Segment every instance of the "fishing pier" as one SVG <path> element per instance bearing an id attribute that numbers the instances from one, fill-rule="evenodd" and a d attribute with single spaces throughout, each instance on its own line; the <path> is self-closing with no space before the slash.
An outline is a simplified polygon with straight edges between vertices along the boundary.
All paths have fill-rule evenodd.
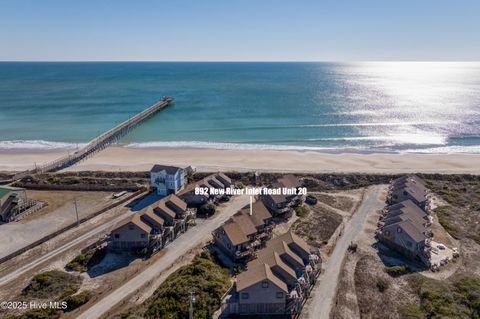
<path id="1" fill-rule="evenodd" d="M 174 102 L 173 97 L 163 97 L 161 100 L 139 113 L 104 133 L 92 140 L 84 146 L 73 153 L 46 164 L 39 166 L 34 169 L 22 172 L 15 175 L 13 179 L 16 180 L 20 179 L 28 175 L 33 174 L 58 171 L 71 166 L 87 158 L 104 149 L 110 145 L 116 142 L 133 129 L 158 112 Z"/>

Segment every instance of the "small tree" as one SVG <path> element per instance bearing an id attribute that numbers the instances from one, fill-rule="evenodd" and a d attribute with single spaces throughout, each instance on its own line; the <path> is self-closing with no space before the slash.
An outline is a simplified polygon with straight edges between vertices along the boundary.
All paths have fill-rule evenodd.
<path id="1" fill-rule="evenodd" d="M 216 210 L 216 206 L 215 205 L 211 203 L 208 203 L 203 205 L 198 209 L 199 214 L 203 215 L 210 216 L 214 214 Z"/>

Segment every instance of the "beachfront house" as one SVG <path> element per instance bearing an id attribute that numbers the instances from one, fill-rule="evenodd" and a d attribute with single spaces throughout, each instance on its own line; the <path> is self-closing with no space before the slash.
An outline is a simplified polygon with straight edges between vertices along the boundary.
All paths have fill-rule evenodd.
<path id="1" fill-rule="evenodd" d="M 429 189 L 425 186 L 423 182 L 418 176 L 414 175 L 406 175 L 394 180 L 390 184 L 389 189 L 389 193 L 386 201 L 390 204 L 394 204 L 402 202 L 407 200 L 411 200 L 414 203 L 419 207 L 427 211 L 429 207 Z"/>
<path id="2" fill-rule="evenodd" d="M 378 223 L 377 236 L 380 242 L 389 247 L 399 252 L 407 257 L 421 262 L 428 266 L 430 265 L 430 257 L 431 249 L 430 245 L 433 234 L 431 230 L 432 217 L 428 212 L 424 210 L 428 202 L 428 198 L 423 194 L 428 194 L 428 190 L 417 180 L 409 177 L 399 179 L 393 184 L 403 188 L 406 192 L 400 191 L 394 186 L 392 187 L 389 202 L 395 202 L 384 209 Z M 403 201 L 398 202 L 398 198 L 403 198 Z"/>
<path id="3" fill-rule="evenodd" d="M 184 188 L 185 182 L 185 172 L 183 168 L 172 166 L 160 165 L 156 164 L 158 165 L 154 165 L 150 171 L 150 175 L 151 187 L 158 195 L 162 195 L 175 194 Z"/>
<path id="4" fill-rule="evenodd" d="M 195 212 L 187 207 L 187 205 L 176 196 L 172 194 L 145 208 L 131 216 L 126 218 L 116 225 L 109 237 L 109 247 L 114 249 L 151 248 L 155 250 L 162 247 L 170 241 L 175 239 L 179 234 L 186 231 L 189 221 L 195 219 Z"/>
<path id="5" fill-rule="evenodd" d="M 319 251 L 315 252 L 301 239 L 290 231 L 269 241 L 267 247 L 257 252 L 257 258 L 247 263 L 245 271 L 238 275 L 236 283 L 223 300 L 221 306 L 222 316 L 236 315 L 245 316 L 256 316 L 277 315 L 287 317 L 298 314 L 304 301 L 308 296 L 320 273 L 321 263 Z"/>
<path id="6" fill-rule="evenodd" d="M 213 195 L 209 192 L 201 193 L 194 191 L 199 188 L 205 188 L 209 190 L 210 188 L 226 190 L 225 189 L 233 187 L 233 182 L 228 176 L 223 173 L 216 173 L 208 176 L 196 182 L 192 183 L 188 185 L 182 190 L 177 194 L 189 207 L 198 207 L 207 203 L 210 201 L 214 201 L 222 196 L 217 195 Z"/>
<path id="7" fill-rule="evenodd" d="M 292 214 L 292 206 L 296 205 L 301 203 L 302 196 L 293 194 L 285 194 L 268 194 L 261 197 L 265 205 L 274 216 L 280 216 L 278 215 L 287 216 Z M 295 176 L 291 174 L 282 177 L 277 180 L 277 182 L 272 184 L 272 188 L 287 188 L 289 189 L 294 188 L 298 189 L 301 185 L 300 180 Z"/>

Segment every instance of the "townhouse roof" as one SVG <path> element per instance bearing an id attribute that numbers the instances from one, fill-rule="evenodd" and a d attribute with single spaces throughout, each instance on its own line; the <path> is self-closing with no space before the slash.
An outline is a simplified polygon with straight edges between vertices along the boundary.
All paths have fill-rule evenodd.
<path id="1" fill-rule="evenodd" d="M 296 188 L 301 186 L 300 180 L 295 176 L 292 174 L 287 174 L 289 175 L 284 175 L 284 176 L 278 179 L 279 185 L 280 183 L 282 187 L 292 188 Z"/>
<path id="2" fill-rule="evenodd" d="M 253 260 L 255 261 L 259 260 L 258 261 L 266 264 L 272 267 L 276 266 L 280 268 L 290 275 L 293 279 L 296 279 L 296 274 L 294 270 L 284 262 L 282 260 L 278 252 L 277 252 L 270 247 L 267 247 L 258 252 L 257 253 L 257 259 Z"/>
<path id="3" fill-rule="evenodd" d="M 258 262 L 260 263 L 254 263 L 245 271 L 239 274 L 237 278 L 237 291 L 241 291 L 265 280 L 269 281 L 286 293 L 288 293 L 288 289 L 286 284 L 276 276 L 272 272 L 270 268 L 267 264 Z"/>
<path id="4" fill-rule="evenodd" d="M 176 218 L 176 213 L 168 207 L 166 206 L 166 202 L 162 200 L 161 200 L 155 204 L 154 207 L 154 211 L 160 210 L 174 219 Z"/>
<path id="5" fill-rule="evenodd" d="M 306 254 L 310 254 L 310 248 L 308 244 L 305 241 L 295 234 L 290 230 L 289 231 L 280 236 L 277 237 L 277 240 L 285 241 L 288 245 L 294 243 L 302 249 L 305 253 Z"/>
<path id="6" fill-rule="evenodd" d="M 220 172 L 216 174 L 217 181 L 218 179 L 224 186 L 225 187 L 230 187 L 228 186 L 232 185 L 232 181 L 230 177 L 229 177 L 225 174 L 221 172 Z"/>
<path id="7" fill-rule="evenodd" d="M 256 228 L 257 227 L 264 225 L 266 220 L 267 220 L 273 217 L 265 206 L 262 201 L 256 201 L 256 202 L 252 204 L 252 215 L 250 215 L 250 206 L 248 206 L 242 209 L 241 212 L 248 215 L 252 221 Z"/>
<path id="8" fill-rule="evenodd" d="M 115 227 L 115 229 L 117 229 L 131 223 L 148 233 L 150 233 L 152 229 L 153 228 L 141 220 L 140 215 L 142 214 L 138 213 L 133 214 L 133 215 L 126 218 L 118 223 Z"/>
<path id="9" fill-rule="evenodd" d="M 174 166 L 163 165 L 155 164 L 150 171 L 151 172 L 157 172 L 166 171 L 167 174 L 172 175 L 176 174 L 179 170 L 183 170 L 182 168 Z"/>
<path id="10" fill-rule="evenodd" d="M 386 207 L 388 211 L 391 211 L 406 207 L 419 207 L 409 199 L 395 204 L 390 205 Z"/>
<path id="11" fill-rule="evenodd" d="M 146 216 L 151 219 L 158 224 L 162 226 L 163 226 L 165 222 L 163 218 L 154 213 L 154 207 L 150 206 L 149 206 L 145 208 L 138 213 L 138 214 L 142 215 L 139 217 Z M 153 227 L 157 225 L 151 225 L 148 220 L 142 220 L 146 223 L 153 228 Z"/>
<path id="12" fill-rule="evenodd" d="M 238 245 L 243 243 L 248 242 L 248 238 L 242 230 L 238 223 L 234 222 L 230 222 L 221 226 L 227 236 L 233 245 Z"/>
<path id="13" fill-rule="evenodd" d="M 267 248 L 269 248 L 273 250 L 279 254 L 281 256 L 285 254 L 291 257 L 297 263 L 300 265 L 304 265 L 302 258 L 294 252 L 293 252 L 285 241 L 273 241 L 273 239 L 267 243 Z"/>
<path id="14" fill-rule="evenodd" d="M 415 225 L 411 220 L 405 220 L 403 221 L 402 221 L 385 226 L 383 229 L 389 231 L 392 235 L 398 233 L 398 229 L 399 229 L 404 232 L 411 238 L 416 242 L 420 242 L 425 240 L 427 237 L 423 231 L 416 226 Z"/>
<path id="15" fill-rule="evenodd" d="M 169 195 L 163 199 L 165 202 L 170 202 L 172 203 L 179 208 L 184 211 L 187 209 L 187 203 L 186 203 L 177 196 L 174 194 L 170 194 L 172 195 Z"/>
<path id="16" fill-rule="evenodd" d="M 392 193 L 400 193 L 406 192 L 412 196 L 417 202 L 422 202 L 426 200 L 426 196 L 428 189 L 423 183 L 421 179 L 414 175 L 410 175 L 406 176 L 403 176 L 397 179 L 392 182 Z"/>
<path id="17" fill-rule="evenodd" d="M 232 216 L 231 220 L 237 223 L 242 231 L 246 236 L 254 235 L 257 231 L 257 230 L 249 215 L 248 215 L 241 213 L 242 214 L 237 214 L 233 216 Z"/>

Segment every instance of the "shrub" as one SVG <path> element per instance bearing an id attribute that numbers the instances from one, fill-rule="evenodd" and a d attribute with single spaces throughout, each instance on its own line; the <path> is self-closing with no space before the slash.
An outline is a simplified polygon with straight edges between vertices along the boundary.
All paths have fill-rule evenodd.
<path id="1" fill-rule="evenodd" d="M 215 205 L 211 203 L 208 203 L 203 205 L 199 208 L 198 213 L 202 215 L 210 216 L 214 214 L 216 210 L 216 206 Z"/>
<path id="2" fill-rule="evenodd" d="M 407 305 L 403 305 L 398 308 L 398 312 L 401 318 L 404 319 L 420 319 L 424 318 L 423 313 L 419 305 L 417 304 L 405 304 Z"/>
<path id="3" fill-rule="evenodd" d="M 81 306 L 89 301 L 91 297 L 91 293 L 88 291 L 84 291 L 76 295 L 67 296 L 67 297 L 63 299 L 67 304 L 67 309 L 63 310 L 66 312 L 72 311 Z"/>
<path id="4" fill-rule="evenodd" d="M 298 206 L 296 207 L 295 208 L 295 212 L 298 217 L 304 217 L 306 213 L 307 210 L 306 209 L 304 206 Z"/>
<path id="5" fill-rule="evenodd" d="M 164 283 L 159 287 L 152 298 L 152 302 L 144 314 L 143 318 L 188 318 L 190 290 L 193 288 L 196 299 L 194 306 L 194 318 L 210 318 L 220 305 L 220 299 L 230 286 L 230 275 L 227 269 L 223 268 L 215 262 L 212 256 L 208 252 L 204 252 L 196 256 L 191 264 L 183 267 L 168 277 Z"/>
<path id="6" fill-rule="evenodd" d="M 77 256 L 65 266 L 67 269 L 81 272 L 86 272 L 92 267 L 97 264 L 105 257 L 106 253 L 106 249 L 91 249 L 85 253 Z"/>
<path id="7" fill-rule="evenodd" d="M 239 189 L 242 189 L 246 186 L 241 182 L 239 181 L 235 183 L 235 187 Z"/>
<path id="8" fill-rule="evenodd" d="M 57 270 L 53 270 L 38 274 L 34 276 L 28 286 L 22 292 L 23 295 L 35 298 L 54 298 L 67 296 L 76 293 L 80 287 L 82 281 L 81 277 Z"/>
<path id="9" fill-rule="evenodd" d="M 383 293 L 385 291 L 389 288 L 390 283 L 389 280 L 381 277 L 378 277 L 376 281 L 376 285 L 379 291 Z"/>
<path id="10" fill-rule="evenodd" d="M 394 266 L 387 266 L 386 265 L 385 270 L 389 275 L 394 276 L 400 276 L 408 273 L 409 271 L 409 269 L 407 265 L 396 265 Z"/>

